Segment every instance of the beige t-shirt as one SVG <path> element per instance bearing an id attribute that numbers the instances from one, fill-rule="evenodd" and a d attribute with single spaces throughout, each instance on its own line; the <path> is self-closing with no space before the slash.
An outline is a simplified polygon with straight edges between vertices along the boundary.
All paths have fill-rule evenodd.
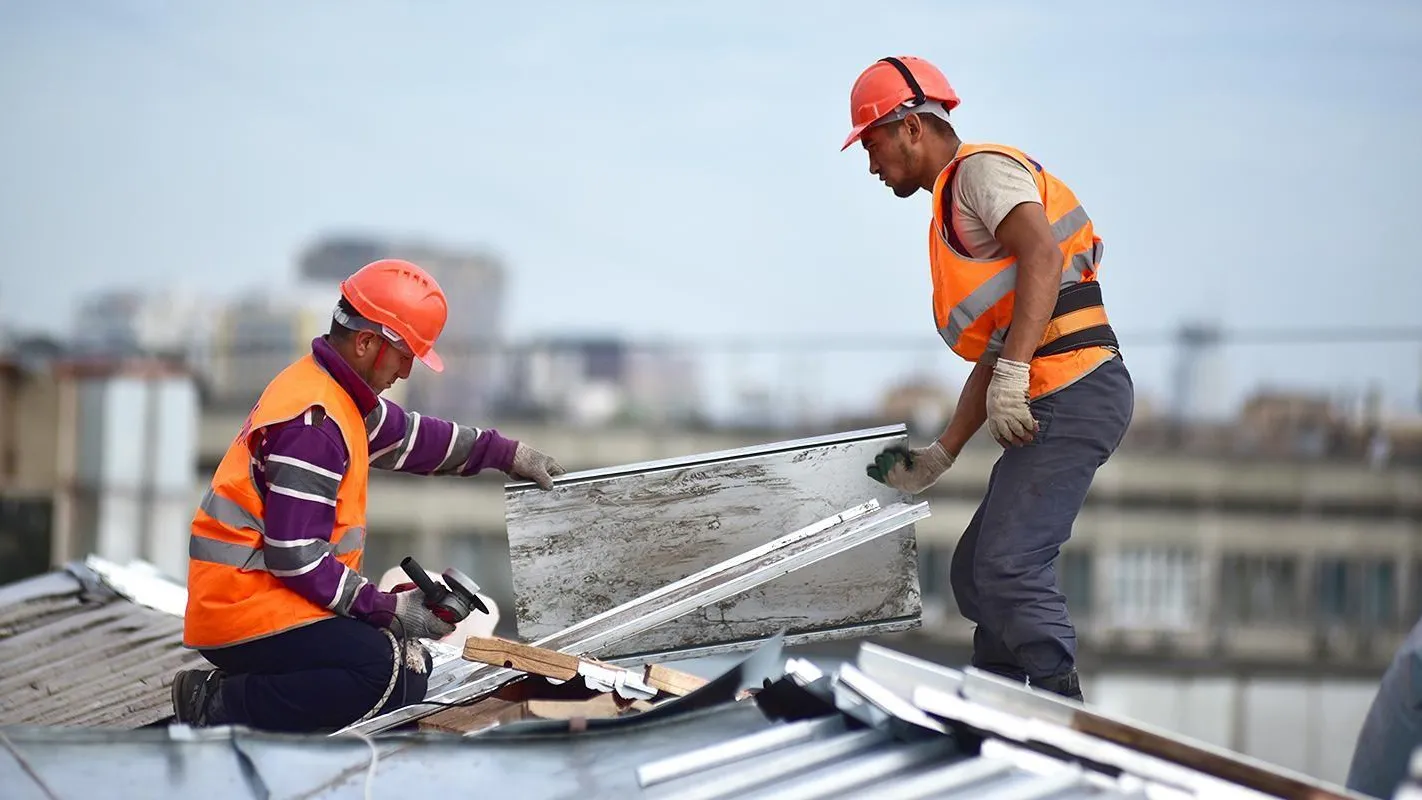
<path id="1" fill-rule="evenodd" d="M 952 224 L 969 257 L 988 260 L 1006 257 L 1011 254 L 995 238 L 996 229 L 1006 215 L 1021 202 L 1042 203 L 1033 176 L 1016 160 L 998 153 L 982 152 L 965 157 L 957 167 L 952 189 L 954 208 Z"/>

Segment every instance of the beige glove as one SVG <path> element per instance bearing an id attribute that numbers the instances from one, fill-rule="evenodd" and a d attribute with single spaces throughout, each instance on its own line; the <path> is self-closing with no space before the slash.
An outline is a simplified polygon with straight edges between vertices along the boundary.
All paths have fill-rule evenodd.
<path id="1" fill-rule="evenodd" d="M 945 450 L 939 442 L 935 441 L 929 446 L 910 450 L 899 446 L 889 447 L 879 453 L 874 462 L 866 468 L 866 473 L 875 480 L 909 494 L 917 494 L 935 483 L 954 462 L 954 457 Z"/>
<path id="2" fill-rule="evenodd" d="M 986 403 L 988 427 L 993 438 L 1004 446 L 1023 445 L 1030 442 L 1037 429 L 1037 423 L 1031 414 L 1028 402 L 1030 369 L 1029 364 L 999 358 L 994 365 L 993 372 L 987 391 Z"/>
<path id="3" fill-rule="evenodd" d="M 564 474 L 565 470 L 551 457 L 522 443 L 518 443 L 509 474 L 513 477 L 533 481 L 544 490 L 551 490 L 553 486 L 553 477 Z"/>
<path id="4" fill-rule="evenodd" d="M 439 639 L 454 631 L 455 626 L 441 619 L 431 610 L 423 605 L 423 594 L 418 589 L 399 592 L 395 595 L 396 599 L 395 616 L 400 622 L 399 628 L 396 632 L 409 639 L 420 638 Z"/>

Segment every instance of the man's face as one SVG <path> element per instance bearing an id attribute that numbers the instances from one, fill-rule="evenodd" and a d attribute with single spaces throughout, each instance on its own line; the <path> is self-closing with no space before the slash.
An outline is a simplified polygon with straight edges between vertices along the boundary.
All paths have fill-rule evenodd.
<path id="1" fill-rule="evenodd" d="M 355 359 L 352 366 L 378 395 L 392 387 L 398 379 L 408 379 L 413 365 L 414 356 L 411 352 L 371 331 L 357 332 L 354 350 Z"/>
<path id="2" fill-rule="evenodd" d="M 868 156 L 870 173 L 880 178 L 899 198 L 911 197 L 921 186 L 917 168 L 918 158 L 904 121 L 894 122 L 869 128 L 861 135 L 861 143 Z"/>

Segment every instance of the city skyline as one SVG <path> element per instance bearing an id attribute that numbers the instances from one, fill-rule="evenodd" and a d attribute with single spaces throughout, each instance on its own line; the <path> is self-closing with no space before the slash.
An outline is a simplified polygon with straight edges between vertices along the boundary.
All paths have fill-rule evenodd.
<path id="1" fill-rule="evenodd" d="M 897 202 L 867 174 L 862 151 L 838 151 L 848 122 L 847 89 L 862 66 L 888 53 L 916 53 L 940 62 L 965 101 L 953 114 L 965 139 L 1015 143 L 1042 159 L 1080 194 L 1106 243 L 1101 281 L 1139 388 L 1166 400 L 1175 364 L 1172 345 L 1133 338 L 1212 320 L 1228 330 L 1341 331 L 1414 325 L 1422 287 L 1410 272 L 1408 188 L 1422 180 L 1422 157 L 1410 146 L 1422 129 L 1422 9 L 1399 0 L 1313 5 L 1307 15 L 1282 2 L 1141 9 L 1098 2 L 1063 9 L 1009 2 L 980 7 L 895 6 L 866 22 L 859 6 L 730 4 L 657 10 L 620 2 L 547 14 L 517 7 L 403 9 L 368 3 L 246 4 L 240 9 L 127 1 L 7 5 L 0 13 L 0 97 L 12 112 L 0 142 L 12 165 L 0 189 L 0 234 L 15 263 L 42 265 L 0 278 L 0 311 L 18 328 L 57 331 L 82 290 L 174 284 L 217 294 L 279 284 L 314 231 L 368 229 L 487 249 L 510 265 L 506 332 L 517 340 L 574 332 L 716 345 L 712 381 L 730 398 L 741 384 L 772 385 L 790 403 L 861 406 L 879 385 L 919 372 L 956 385 L 967 367 L 942 350 L 929 318 L 923 196 Z M 1416 410 L 1422 345 L 1346 338 L 1331 343 L 1240 341 L 1227 347 L 1223 406 L 1237 406 L 1254 386 L 1361 393 L 1377 382 L 1390 410 Z M 1095 43 L 1063 65 L 1054 46 L 1065 28 L 1090 29 Z M 726 362 L 745 341 L 784 349 L 759 368 Z M 1357 169 L 1357 161 L 1320 153 L 1388 152 L 1385 169 Z M 907 345 L 878 353 L 851 352 L 859 335 Z M 795 355 L 818 341 L 836 348 L 814 356 Z"/>

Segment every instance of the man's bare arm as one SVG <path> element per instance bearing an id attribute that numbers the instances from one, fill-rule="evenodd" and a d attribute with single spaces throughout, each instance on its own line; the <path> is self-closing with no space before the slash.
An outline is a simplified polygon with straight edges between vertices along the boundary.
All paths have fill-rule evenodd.
<path id="1" fill-rule="evenodd" d="M 1021 203 L 1011 210 L 997 228 L 995 236 L 1017 260 L 1014 309 L 1010 329 L 1000 354 L 1001 358 L 1018 362 L 1030 362 L 1044 334 L 1059 293 L 1063 257 L 1053 235 L 1042 205 L 1035 203 Z"/>
<path id="2" fill-rule="evenodd" d="M 949 454 L 956 458 L 966 444 L 987 420 L 986 401 L 986 391 L 992 375 L 993 354 L 986 354 L 975 366 L 965 382 L 951 419 L 938 441 Z"/>

